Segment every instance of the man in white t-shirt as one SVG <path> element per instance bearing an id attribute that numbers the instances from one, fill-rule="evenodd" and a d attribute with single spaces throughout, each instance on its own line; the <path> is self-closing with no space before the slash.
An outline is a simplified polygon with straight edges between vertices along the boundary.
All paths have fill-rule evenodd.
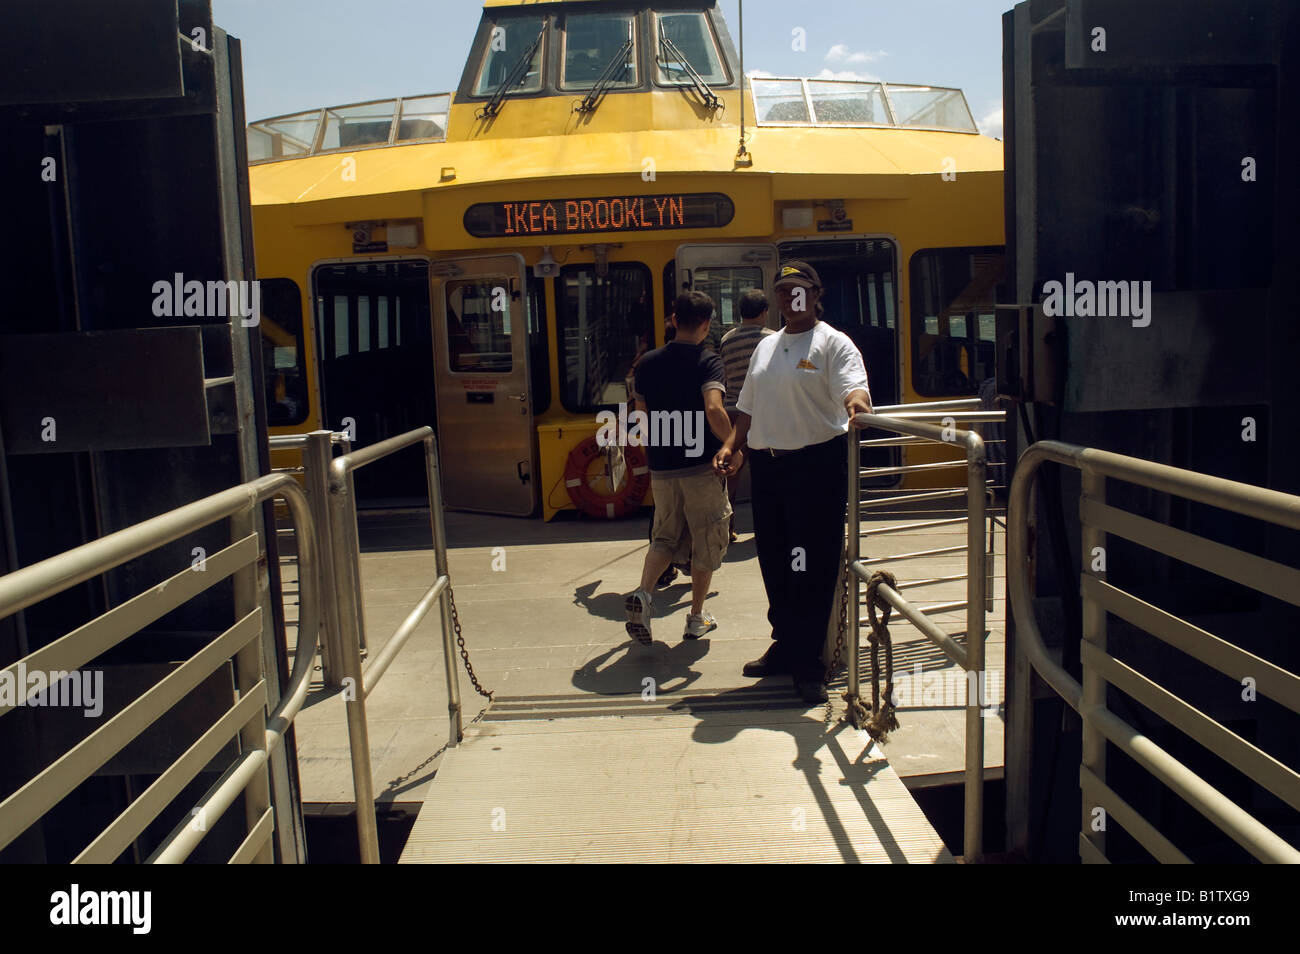
<path id="1" fill-rule="evenodd" d="M 732 433 L 715 457 L 715 467 L 724 475 L 738 471 L 745 451 L 749 453 L 756 548 L 768 600 L 773 643 L 761 659 L 745 664 L 746 676 L 791 675 L 796 689 L 809 703 L 826 702 L 826 670 L 821 658 L 841 565 L 847 495 L 847 435 L 853 415 L 872 411 L 864 360 L 851 338 L 822 321 L 820 277 L 809 264 L 794 261 L 783 264 L 774 287 L 786 326 L 758 342 L 737 402 L 738 415 Z"/>

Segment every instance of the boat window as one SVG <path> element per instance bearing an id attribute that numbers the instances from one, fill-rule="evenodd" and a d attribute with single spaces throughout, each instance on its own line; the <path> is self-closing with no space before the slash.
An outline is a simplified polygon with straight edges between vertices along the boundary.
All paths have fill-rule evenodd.
<path id="1" fill-rule="evenodd" d="M 481 373 L 486 372 L 499 373 L 511 371 L 513 366 L 512 345 L 512 313 L 514 302 L 508 286 L 500 279 L 483 279 L 448 281 L 446 288 L 446 314 L 450 367 L 453 372 Z"/>
<path id="2" fill-rule="evenodd" d="M 386 100 L 382 102 L 330 108 L 325 111 L 324 129 L 318 151 L 355 148 L 372 145 L 383 145 L 388 143 L 397 104 L 397 100 Z"/>
<path id="3" fill-rule="evenodd" d="M 260 297 L 262 308 L 259 324 L 262 346 L 262 358 L 269 426 L 299 425 L 308 417 L 308 391 L 305 360 L 301 294 L 296 283 L 289 279 L 260 279 Z"/>
<path id="4" fill-rule="evenodd" d="M 712 317 L 709 337 L 705 341 L 706 346 L 718 350 L 722 335 L 741 322 L 740 309 L 740 299 L 744 292 L 753 288 L 763 288 L 763 275 L 761 267 L 750 266 L 738 267 L 701 267 L 693 269 L 692 278 L 694 290 L 707 294 L 716 306 Z"/>
<path id="5" fill-rule="evenodd" d="M 810 121 L 809 108 L 804 96 L 803 84 L 801 80 L 764 80 L 752 79 L 750 83 L 754 98 L 758 123 L 806 123 Z"/>
<path id="6" fill-rule="evenodd" d="M 311 153 L 315 145 L 321 117 L 322 110 L 315 109 L 310 111 L 261 121 L 249 125 L 247 131 L 247 143 L 250 162 L 307 155 Z"/>
<path id="7" fill-rule="evenodd" d="M 403 99 L 400 105 L 400 119 L 396 137 L 396 141 L 432 140 L 445 141 L 450 101 L 450 94 L 433 95 Z"/>
<path id="8" fill-rule="evenodd" d="M 977 132 L 977 127 L 971 115 L 964 96 L 960 90 L 914 86 L 888 85 L 888 94 L 898 126 L 931 127 Z"/>
<path id="9" fill-rule="evenodd" d="M 618 59 L 620 51 L 629 40 L 633 40 L 633 47 L 622 64 L 614 68 L 610 86 L 634 86 L 638 84 L 633 16 L 629 14 L 570 14 L 565 16 L 562 86 L 572 89 L 589 89 L 594 87 L 609 66 Z"/>
<path id="10" fill-rule="evenodd" d="M 685 65 L 665 48 L 663 37 L 674 45 L 689 65 L 707 85 L 727 84 L 728 78 L 706 15 L 702 12 L 657 13 L 656 46 L 659 52 L 656 58 L 658 82 L 665 84 L 681 84 L 690 82 Z"/>
<path id="11" fill-rule="evenodd" d="M 564 266 L 555 286 L 558 315 L 557 329 L 561 338 L 562 400 L 566 409 L 575 413 L 591 413 L 629 400 L 626 382 L 635 356 L 647 340 L 653 342 L 652 278 L 649 269 L 640 263 L 610 263 L 607 275 L 598 275 L 594 264 Z"/>
<path id="12" fill-rule="evenodd" d="M 995 375 L 995 309 L 996 285 L 1003 279 L 1005 260 L 1002 247 L 932 249 L 919 251 L 911 258 L 911 321 L 913 388 L 924 397 L 948 397 L 977 394 L 982 381 Z"/>
<path id="13" fill-rule="evenodd" d="M 489 35 L 487 51 L 473 93 L 480 96 L 495 94 L 524 54 L 536 39 L 544 24 L 542 17 L 512 17 L 495 22 Z M 544 41 L 537 48 L 520 83 L 511 92 L 535 92 L 541 90 L 543 57 L 545 45 Z"/>
<path id="14" fill-rule="evenodd" d="M 841 123 L 890 125 L 890 118 L 881 85 L 872 83 L 846 83 L 842 82 L 809 80 L 807 84 L 816 123 Z"/>

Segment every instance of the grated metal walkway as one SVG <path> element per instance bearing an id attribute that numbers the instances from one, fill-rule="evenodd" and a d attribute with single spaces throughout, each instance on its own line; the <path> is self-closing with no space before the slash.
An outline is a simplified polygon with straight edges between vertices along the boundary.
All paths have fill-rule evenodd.
<path id="1" fill-rule="evenodd" d="M 605 697 L 608 714 L 595 714 L 601 706 L 566 712 L 557 696 L 550 712 L 542 698 L 467 728 L 461 746 L 446 753 L 401 857 L 401 863 L 484 862 L 885 862 L 918 863 L 953 862 L 951 855 L 885 758 L 868 737 L 845 723 L 824 724 L 825 708 L 753 708 L 753 690 L 737 695 L 698 696 L 665 712 L 662 704 L 644 703 L 644 714 L 618 715 L 641 703 L 638 696 Z"/>

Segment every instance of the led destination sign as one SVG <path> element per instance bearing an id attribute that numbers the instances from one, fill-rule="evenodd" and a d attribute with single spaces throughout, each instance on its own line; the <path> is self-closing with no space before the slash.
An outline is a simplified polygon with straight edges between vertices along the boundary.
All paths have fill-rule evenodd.
<path id="1" fill-rule="evenodd" d="M 699 193 L 635 196 L 623 196 L 482 203 L 471 205 L 464 214 L 464 226 L 470 235 L 478 238 L 636 232 L 670 229 L 720 228 L 729 224 L 735 215 L 734 203 L 728 196 L 718 193 Z"/>

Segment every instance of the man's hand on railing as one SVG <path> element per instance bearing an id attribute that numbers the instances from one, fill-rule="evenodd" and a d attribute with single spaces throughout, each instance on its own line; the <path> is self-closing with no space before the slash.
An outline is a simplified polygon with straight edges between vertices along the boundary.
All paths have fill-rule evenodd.
<path id="1" fill-rule="evenodd" d="M 863 429 L 867 426 L 865 422 L 857 421 L 857 415 L 873 413 L 869 395 L 865 390 L 855 390 L 845 400 L 846 409 L 854 426 L 859 429 Z"/>

